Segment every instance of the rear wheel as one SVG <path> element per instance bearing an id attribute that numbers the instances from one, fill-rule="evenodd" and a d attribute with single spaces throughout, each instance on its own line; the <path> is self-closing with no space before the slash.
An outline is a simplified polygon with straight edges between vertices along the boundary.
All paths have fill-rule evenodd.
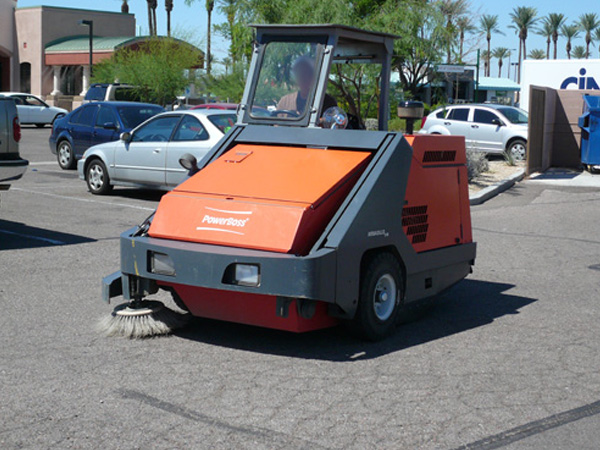
<path id="1" fill-rule="evenodd" d="M 68 140 L 63 140 L 59 142 L 57 150 L 57 160 L 60 167 L 65 170 L 69 170 L 75 168 L 76 161 L 72 146 L 71 145 Z"/>
<path id="2" fill-rule="evenodd" d="M 520 139 L 516 139 L 510 143 L 507 149 L 507 153 L 516 161 L 525 161 L 527 154 L 527 146 L 526 141 Z"/>
<path id="3" fill-rule="evenodd" d="M 86 181 L 91 194 L 102 195 L 109 193 L 112 189 L 106 167 L 102 161 L 96 159 L 90 162 L 86 170 Z"/>
<path id="4" fill-rule="evenodd" d="M 397 325 L 399 313 L 402 308 L 404 291 L 404 282 L 402 274 L 402 269 L 398 260 L 393 254 L 385 252 L 376 255 L 368 261 L 361 277 L 361 283 L 358 308 L 353 323 L 353 328 L 361 334 L 364 338 L 375 341 L 380 340 L 391 334 Z"/>

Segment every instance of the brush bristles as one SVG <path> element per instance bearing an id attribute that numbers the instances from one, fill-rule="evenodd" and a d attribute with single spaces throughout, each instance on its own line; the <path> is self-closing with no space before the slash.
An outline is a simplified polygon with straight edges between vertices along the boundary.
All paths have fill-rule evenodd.
<path id="1" fill-rule="evenodd" d="M 137 339 L 146 338 L 170 334 L 174 330 L 184 327 L 189 321 L 189 314 L 180 314 L 166 307 L 163 307 L 155 311 L 149 311 L 148 314 L 132 316 L 126 316 L 113 313 L 103 318 L 98 324 L 98 330 L 106 335 L 110 337 L 115 336 Z"/>

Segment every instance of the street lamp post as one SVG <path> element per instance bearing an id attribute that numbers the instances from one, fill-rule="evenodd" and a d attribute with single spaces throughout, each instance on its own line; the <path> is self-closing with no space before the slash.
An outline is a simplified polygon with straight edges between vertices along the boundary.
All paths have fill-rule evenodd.
<path id="1" fill-rule="evenodd" d="M 519 63 L 518 62 L 510 64 L 513 66 L 515 70 L 514 71 L 514 79 L 515 77 L 514 81 L 516 82 L 517 69 L 518 69 Z"/>
<path id="2" fill-rule="evenodd" d="M 93 20 L 81 20 L 79 23 L 80 25 L 89 27 L 89 64 L 90 78 L 92 77 L 93 73 Z"/>
<path id="3" fill-rule="evenodd" d="M 509 52 L 509 56 L 508 73 L 508 79 L 510 79 L 511 61 L 512 52 L 517 50 L 515 49 L 510 49 Z"/>

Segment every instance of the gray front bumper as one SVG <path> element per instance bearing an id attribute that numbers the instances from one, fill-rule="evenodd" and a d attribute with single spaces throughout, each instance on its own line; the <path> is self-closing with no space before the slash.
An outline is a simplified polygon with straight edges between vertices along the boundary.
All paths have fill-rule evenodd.
<path id="1" fill-rule="evenodd" d="M 287 254 L 187 242 L 147 237 L 132 237 L 137 228 L 133 228 L 121 234 L 121 271 L 123 278 L 122 286 L 127 282 L 126 277 L 138 277 L 153 280 L 199 287 L 286 297 L 313 299 L 331 303 L 335 303 L 336 251 L 331 249 L 323 249 L 307 256 L 298 256 Z M 260 266 L 260 274 L 261 280 L 259 286 L 253 287 L 228 284 L 223 283 L 225 271 L 232 263 L 256 264 Z M 174 263 L 176 276 L 169 276 L 149 272 L 149 254 L 153 251 L 169 255 Z M 118 292 L 118 273 L 111 275 L 113 281 L 109 280 L 105 291 L 110 294 L 112 282 L 114 293 Z"/>
<path id="2" fill-rule="evenodd" d="M 15 159 L 13 160 L 0 160 L 0 183 L 17 180 L 21 178 L 26 171 L 29 163 L 27 160 L 21 159 Z"/>

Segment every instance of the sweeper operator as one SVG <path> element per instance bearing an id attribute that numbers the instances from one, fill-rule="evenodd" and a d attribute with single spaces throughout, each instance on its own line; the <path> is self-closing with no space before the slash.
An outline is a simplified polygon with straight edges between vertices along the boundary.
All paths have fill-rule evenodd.
<path id="1" fill-rule="evenodd" d="M 410 136 L 388 131 L 390 63 L 395 36 L 336 25 L 260 25 L 256 27 L 256 43 L 236 126 L 199 163 L 189 154 L 179 160 L 192 176 L 163 197 L 154 215 L 121 235 L 121 270 L 103 279 L 103 300 L 122 295 L 127 302 L 117 307 L 102 325 L 109 334 L 139 337 L 168 333 L 191 315 L 301 333 L 344 323 L 369 340 L 379 340 L 391 334 L 407 311 L 428 301 L 469 274 L 474 263 L 476 246 L 472 239 L 464 137 L 451 136 Z M 346 114 L 327 94 L 328 83 L 342 83 L 341 71 L 331 72 L 337 64 L 354 66 L 363 63 L 376 65 L 379 69 L 378 131 L 365 131 L 362 118 Z M 149 298 L 160 290 L 168 291 L 187 314 L 180 314 Z M 294 65 L 298 61 L 311 67 L 310 83 L 298 89 Z"/>

